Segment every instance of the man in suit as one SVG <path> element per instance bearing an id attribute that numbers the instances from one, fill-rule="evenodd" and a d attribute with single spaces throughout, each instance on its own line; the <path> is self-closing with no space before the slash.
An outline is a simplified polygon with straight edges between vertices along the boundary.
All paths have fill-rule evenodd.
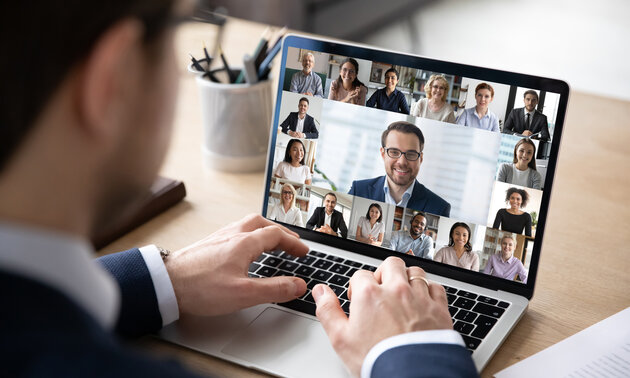
<path id="1" fill-rule="evenodd" d="M 299 101 L 298 108 L 298 112 L 291 112 L 285 120 L 280 125 L 282 132 L 292 137 L 298 138 L 317 139 L 319 134 L 315 125 L 314 118 L 307 114 L 309 106 L 309 99 L 303 96 Z"/>
<path id="2" fill-rule="evenodd" d="M 429 213 L 448 217 L 450 213 L 450 204 L 439 196 L 428 189 L 416 180 L 423 159 L 424 137 L 420 129 L 412 123 L 399 121 L 389 125 L 382 135 L 380 152 L 385 166 L 386 175 L 370 179 L 353 181 L 349 194 Z"/>
<path id="3" fill-rule="evenodd" d="M 180 314 L 219 315 L 267 301 L 286 301 L 305 294 L 305 281 L 295 277 L 247 278 L 247 266 L 265 250 L 283 249 L 297 256 L 304 256 L 308 249 L 294 233 L 257 215 L 232 224 L 190 246 L 170 254 L 152 244 L 96 259 L 88 238 L 95 230 L 115 220 L 120 213 L 141 200 L 155 178 L 166 151 L 170 134 L 177 74 L 174 46 L 176 22 L 191 12 L 186 0 L 113 0 L 93 3 L 73 2 L 60 7 L 57 3 L 37 0 L 26 2 L 0 2 L 0 14 L 10 15 L 1 25 L 0 42 L 7 50 L 30 59 L 0 59 L 0 72 L 36 72 L 40 75 L 7 75 L 0 89 L 0 286 L 7 289 L 0 292 L 0 376 L 195 376 L 178 363 L 139 354 L 122 345 L 117 337 L 147 334 L 178 319 Z M 344 327 L 353 334 L 335 335 L 341 309 L 331 289 L 324 285 L 314 287 L 321 317 L 333 339 L 359 348 L 347 348 L 343 359 L 357 375 L 370 349 L 383 339 L 410 331 L 437 330 L 442 336 L 437 347 L 445 358 L 435 365 L 452 373 L 450 352 L 467 354 L 460 337 L 453 331 L 442 286 L 410 280 L 406 300 L 389 298 L 390 306 L 415 315 L 416 319 L 390 319 L 373 306 L 356 304 L 352 312 L 364 313 L 363 323 L 377 319 L 388 325 L 366 337 L 358 327 Z M 380 273 L 362 272 L 355 289 L 357 297 L 386 298 L 407 274 L 424 277 L 421 268 L 406 269 L 400 260 L 383 263 Z M 422 362 L 399 366 L 401 353 L 372 352 L 371 374 L 381 374 L 389 365 L 415 372 Z M 406 353 L 424 348 L 429 359 L 437 339 L 413 340 L 395 344 Z M 461 357 L 459 366 L 473 366 L 469 356 Z M 378 290 L 361 290 L 361 285 L 379 285 Z M 384 269 L 393 270 L 397 275 L 384 274 Z"/>
<path id="4" fill-rule="evenodd" d="M 524 136 L 530 136 L 537 134 L 533 139 L 539 139 L 546 142 L 550 141 L 550 137 L 547 118 L 543 113 L 536 109 L 539 101 L 537 92 L 533 90 L 529 90 L 524 93 L 524 108 L 516 108 L 511 111 L 506 120 L 503 132 L 510 134 L 520 134 Z"/>
<path id="5" fill-rule="evenodd" d="M 316 208 L 313 214 L 307 223 L 306 228 L 336 236 L 340 236 L 345 239 L 348 231 L 342 213 L 334 209 L 336 208 L 337 198 L 335 194 L 329 191 L 324 197 L 324 206 Z"/>

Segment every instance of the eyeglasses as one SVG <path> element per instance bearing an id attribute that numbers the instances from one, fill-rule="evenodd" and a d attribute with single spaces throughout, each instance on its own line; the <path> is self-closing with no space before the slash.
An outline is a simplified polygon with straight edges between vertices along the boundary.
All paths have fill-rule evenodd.
<path id="1" fill-rule="evenodd" d="M 432 85 L 434 86 L 430 87 L 436 90 L 446 90 L 446 88 L 442 86 L 436 85 Z"/>
<path id="2" fill-rule="evenodd" d="M 398 159 L 403 155 L 405 156 L 406 160 L 410 161 L 414 161 L 418 160 L 421 155 L 421 152 L 419 152 L 411 150 L 404 152 L 396 148 L 385 148 L 386 153 L 389 157 L 394 159 Z"/>
<path id="3" fill-rule="evenodd" d="M 290 191 L 282 191 L 282 194 L 285 195 L 292 195 L 294 194 Z"/>
<path id="4" fill-rule="evenodd" d="M 344 67 L 344 68 L 341 69 L 341 70 L 343 73 L 356 74 L 356 70 L 352 69 L 348 69 Z"/>

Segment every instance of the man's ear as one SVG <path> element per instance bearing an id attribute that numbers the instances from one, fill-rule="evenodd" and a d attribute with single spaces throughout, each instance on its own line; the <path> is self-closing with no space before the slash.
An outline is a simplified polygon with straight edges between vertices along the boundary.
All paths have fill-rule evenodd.
<path id="1" fill-rule="evenodd" d="M 384 161 L 385 159 L 385 149 L 386 148 L 382 147 L 380 149 L 381 156 Z"/>
<path id="2" fill-rule="evenodd" d="M 423 160 L 423 152 L 421 152 L 419 158 L 419 164 L 422 164 Z"/>
<path id="3" fill-rule="evenodd" d="M 139 21 L 131 19 L 127 19 L 119 22 L 111 27 L 103 33 L 88 55 L 83 65 L 79 68 L 78 77 L 75 93 L 75 100 L 77 116 L 85 130 L 92 135 L 105 136 L 115 131 L 116 119 L 120 119 L 121 113 L 121 105 L 125 103 L 126 88 L 141 74 L 142 65 L 140 48 L 143 34 L 143 27 Z"/>

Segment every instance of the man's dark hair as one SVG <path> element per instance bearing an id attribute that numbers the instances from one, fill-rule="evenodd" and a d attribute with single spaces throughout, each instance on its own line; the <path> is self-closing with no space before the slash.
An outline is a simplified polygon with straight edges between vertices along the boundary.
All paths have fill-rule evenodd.
<path id="1" fill-rule="evenodd" d="M 3 1 L 0 6 L 0 42 L 3 52 L 0 62 L 0 70 L 3 74 L 3 80 L 0 86 L 0 173 L 31 130 L 52 95 L 70 71 L 84 60 L 103 33 L 116 23 L 125 18 L 137 18 L 144 26 L 144 43 L 149 46 L 171 22 L 174 0 L 130 0 L 86 1 L 72 0 L 61 3 L 50 1 Z"/>
<path id="2" fill-rule="evenodd" d="M 410 223 L 410 225 L 414 221 L 416 217 L 421 216 L 425 218 L 426 219 L 427 219 L 426 214 L 423 212 L 420 211 L 418 212 L 411 218 Z"/>
<path id="3" fill-rule="evenodd" d="M 529 195 L 527 191 L 523 189 L 512 187 L 506 191 L 506 194 L 505 201 L 508 202 L 511 195 L 516 193 L 520 195 L 522 200 L 520 207 L 522 208 L 526 207 L 527 204 L 529 200 Z"/>
<path id="4" fill-rule="evenodd" d="M 418 137 L 420 144 L 420 153 L 423 150 L 425 141 L 424 137 L 420 129 L 415 125 L 411 123 L 404 121 L 397 121 L 389 125 L 386 130 L 382 133 L 381 142 L 382 148 L 386 147 L 386 142 L 388 134 L 392 131 L 396 131 L 408 134 L 414 134 Z"/>
<path id="5" fill-rule="evenodd" d="M 329 195 L 334 197 L 335 199 L 335 201 L 337 201 L 337 197 L 333 192 L 329 192 L 323 197 L 324 201 L 326 197 L 329 196 Z"/>
<path id="6" fill-rule="evenodd" d="M 472 237 L 471 232 L 471 230 L 468 224 L 461 222 L 457 222 L 452 225 L 452 226 L 449 233 L 449 242 L 448 246 L 452 246 L 454 245 L 453 234 L 456 228 L 460 227 L 465 228 L 468 234 L 468 238 L 464 246 L 466 252 L 471 252 L 473 248 L 470 242 L 470 238 Z"/>
<path id="7" fill-rule="evenodd" d="M 393 72 L 396 76 L 397 80 L 399 78 L 399 74 L 397 70 L 396 69 L 392 67 L 393 68 L 391 68 L 386 71 L 384 76 L 386 77 L 388 73 Z"/>
<path id="8" fill-rule="evenodd" d="M 529 93 L 529 95 L 533 95 L 537 100 L 539 99 L 538 94 L 536 91 L 532 90 L 528 90 L 524 92 L 523 98 L 525 98 Z"/>
<path id="9" fill-rule="evenodd" d="M 303 101 L 304 101 L 308 104 L 310 104 L 308 98 L 304 97 L 303 97 L 299 100 L 298 104 L 302 102 Z"/>

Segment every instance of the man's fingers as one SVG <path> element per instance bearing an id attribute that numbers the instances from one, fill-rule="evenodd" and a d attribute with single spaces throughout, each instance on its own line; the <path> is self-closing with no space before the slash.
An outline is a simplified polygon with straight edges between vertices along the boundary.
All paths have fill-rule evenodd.
<path id="1" fill-rule="evenodd" d="M 343 341 L 343 331 L 347 325 L 348 319 L 341 307 L 338 299 L 334 292 L 327 286 L 323 284 L 318 284 L 313 289 L 312 294 L 317 306 L 316 313 L 317 318 L 319 319 L 334 348 L 340 345 L 338 344 Z"/>
<path id="2" fill-rule="evenodd" d="M 416 266 L 412 266 L 407 269 L 409 279 L 409 283 L 412 288 L 416 288 L 423 293 L 429 292 L 430 285 L 426 279 L 426 274 L 422 268 Z"/>
<path id="3" fill-rule="evenodd" d="M 446 292 L 443 286 L 437 283 L 434 282 L 430 285 L 429 290 L 429 294 L 433 300 L 437 301 L 445 305 L 447 305 L 448 301 L 447 300 Z"/>
<path id="4" fill-rule="evenodd" d="M 352 295 L 353 287 L 355 288 L 354 290 L 360 291 L 362 286 L 363 287 L 371 284 L 375 285 L 379 284 L 375 281 L 374 273 L 366 270 L 359 270 L 354 273 L 350 280 L 347 293 L 348 300 L 352 301 Z"/>
<path id="5" fill-rule="evenodd" d="M 278 276 L 280 277 L 260 278 L 246 278 L 242 288 L 242 294 L 243 307 L 248 307 L 263 303 L 278 302 L 280 303 L 290 301 L 302 295 L 306 292 L 306 284 L 304 280 L 294 277 Z"/>
<path id="6" fill-rule="evenodd" d="M 278 225 L 271 226 L 257 229 L 253 232 L 241 234 L 243 238 L 241 241 L 239 249 L 248 253 L 248 258 L 252 261 L 258 257 L 262 252 L 276 250 L 282 250 L 297 256 L 305 256 L 310 248 L 299 239 L 287 233 Z"/>
<path id="7" fill-rule="evenodd" d="M 407 270 L 404 261 L 399 258 L 395 257 L 388 257 L 377 269 L 374 274 L 377 281 L 382 284 L 386 282 L 390 283 L 401 282 L 408 282 Z"/>

